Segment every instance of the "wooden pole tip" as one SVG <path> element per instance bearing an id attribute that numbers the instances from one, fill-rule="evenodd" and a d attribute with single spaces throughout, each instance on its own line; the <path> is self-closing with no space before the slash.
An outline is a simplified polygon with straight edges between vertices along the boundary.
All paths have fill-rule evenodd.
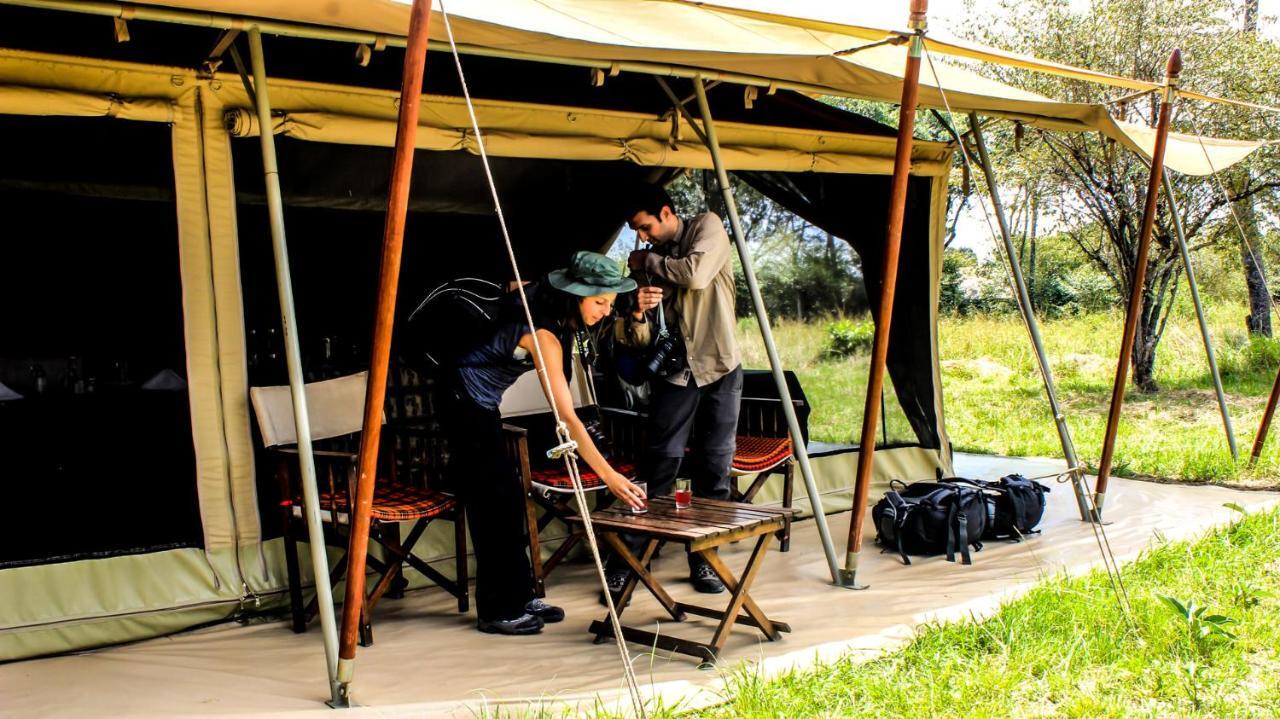
<path id="1" fill-rule="evenodd" d="M 1166 76 L 1170 78 L 1175 78 L 1179 76 L 1183 67 L 1181 51 L 1176 47 L 1171 53 L 1167 62 L 1166 69 Z"/>
<path id="2" fill-rule="evenodd" d="M 910 16 L 909 20 L 912 24 L 926 22 L 928 6 L 928 0 L 911 0 L 910 7 Z"/>

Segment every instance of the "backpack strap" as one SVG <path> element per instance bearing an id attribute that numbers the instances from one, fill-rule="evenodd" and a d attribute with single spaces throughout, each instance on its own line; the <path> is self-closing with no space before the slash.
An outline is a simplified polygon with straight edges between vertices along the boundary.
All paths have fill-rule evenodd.
<path id="1" fill-rule="evenodd" d="M 950 503 L 945 524 L 946 532 L 946 555 L 947 561 L 951 562 L 955 561 L 956 540 L 957 534 L 955 530 L 958 502 L 954 501 Z"/>
<path id="2" fill-rule="evenodd" d="M 884 495 L 889 505 L 887 511 L 881 515 L 880 525 L 878 529 L 882 536 L 888 537 L 889 533 L 886 529 L 892 529 L 897 550 L 904 564 L 910 566 L 911 562 L 905 550 L 903 539 L 903 529 L 909 512 L 904 508 L 909 505 L 903 500 L 898 492 L 891 490 Z M 884 551 L 888 551 L 887 547 Z"/>
<path id="3" fill-rule="evenodd" d="M 972 564 L 969 545 L 968 528 L 967 506 L 972 503 L 972 497 L 975 495 L 969 495 L 969 498 L 965 499 L 962 506 L 960 501 L 956 501 L 956 533 L 963 564 L 968 565 Z"/>

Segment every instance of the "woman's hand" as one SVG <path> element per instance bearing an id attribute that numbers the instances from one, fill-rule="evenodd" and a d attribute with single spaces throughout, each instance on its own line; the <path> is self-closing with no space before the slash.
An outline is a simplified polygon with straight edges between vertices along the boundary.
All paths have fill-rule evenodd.
<path id="1" fill-rule="evenodd" d="M 606 486 L 614 496 L 624 503 L 636 509 L 641 509 L 647 506 L 647 497 L 641 489 L 621 474 L 617 472 L 610 472 L 603 477 Z"/>

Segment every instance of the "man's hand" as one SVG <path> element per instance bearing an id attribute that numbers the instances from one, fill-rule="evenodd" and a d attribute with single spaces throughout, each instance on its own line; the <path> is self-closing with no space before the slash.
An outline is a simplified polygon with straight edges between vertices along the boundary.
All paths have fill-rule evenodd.
<path id="1" fill-rule="evenodd" d="M 655 308 L 661 303 L 663 295 L 663 291 L 661 287 L 647 286 L 641 286 L 637 292 L 636 309 L 633 313 L 633 318 L 637 320 L 643 319 L 645 312 Z"/>
<path id="2" fill-rule="evenodd" d="M 629 255 L 628 262 L 629 268 L 633 271 L 638 271 L 643 270 L 648 256 L 651 254 L 651 250 L 636 250 Z"/>

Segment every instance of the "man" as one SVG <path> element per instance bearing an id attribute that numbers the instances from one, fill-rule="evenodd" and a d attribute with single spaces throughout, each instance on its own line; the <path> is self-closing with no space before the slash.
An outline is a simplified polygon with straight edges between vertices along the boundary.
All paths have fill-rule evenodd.
<path id="1" fill-rule="evenodd" d="M 650 496 L 670 494 L 677 473 L 692 480 L 694 496 L 724 500 L 730 497 L 730 466 L 734 452 L 742 386 L 741 356 L 736 340 L 735 292 L 730 240 L 720 217 L 710 211 L 685 220 L 675 214 L 670 196 L 659 186 L 645 186 L 637 191 L 624 210 L 627 223 L 652 249 L 635 251 L 628 257 L 632 277 L 640 283 L 636 309 L 617 324 L 618 338 L 627 345 L 648 347 L 656 333 L 656 308 L 661 302 L 668 330 L 678 333 L 686 349 L 684 365 L 666 377 L 652 379 L 644 452 L 638 470 L 637 481 L 647 482 Z M 724 584 L 701 556 L 689 554 L 690 580 L 698 591 L 708 593 L 724 592 Z M 623 562 L 615 557 L 610 560 L 606 578 L 611 592 L 618 596 L 629 573 Z M 639 549 L 639 542 L 629 541 L 634 551 Z"/>

